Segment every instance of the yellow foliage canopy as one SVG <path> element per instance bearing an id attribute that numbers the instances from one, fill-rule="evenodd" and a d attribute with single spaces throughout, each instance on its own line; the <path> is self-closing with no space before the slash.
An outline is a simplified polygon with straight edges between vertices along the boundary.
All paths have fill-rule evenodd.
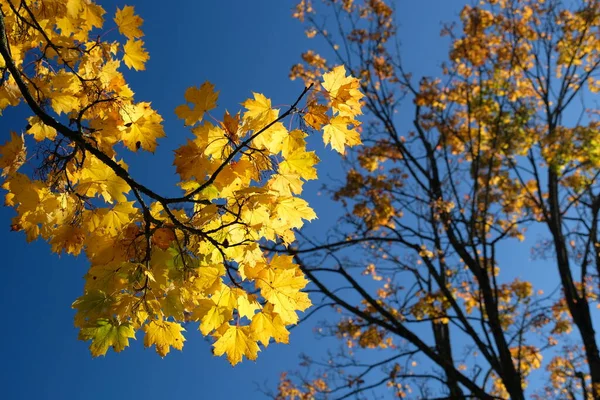
<path id="1" fill-rule="evenodd" d="M 213 336 L 215 355 L 226 355 L 232 364 L 258 357 L 259 343 L 288 342 L 288 326 L 298 322 L 298 313 L 312 305 L 304 289 L 309 282 L 290 256 L 268 260 L 258 244 L 268 242 L 292 243 L 295 229 L 317 216 L 301 197 L 303 181 L 317 178 L 315 165 L 319 161 L 313 151 L 307 151 L 304 130 L 286 128 L 281 120 L 298 111 L 317 129 L 331 120 L 323 136 L 341 154 L 346 146 L 360 144 L 355 117 L 360 113 L 360 84 L 340 67 L 325 77 L 324 91 L 312 93 L 310 106 L 303 110 L 298 105 L 310 87 L 285 111 L 273 109 L 269 98 L 259 93 L 242 103 L 245 108 L 236 114 L 227 113 L 215 125 L 204 121 L 206 115 L 217 108 L 218 93 L 209 81 L 185 91 L 185 103 L 174 110 L 195 136 L 176 150 L 174 160 L 183 193 L 178 197 L 164 197 L 131 177 L 121 151 L 156 151 L 158 140 L 165 136 L 163 120 L 149 102 L 136 102 L 122 72 L 122 65 L 143 71 L 149 58 L 142 39 L 142 20 L 129 5 L 117 10 L 112 20 L 118 29 L 105 28 L 105 9 L 90 1 L 26 0 L 18 8 L 13 1 L 0 0 L 0 64 L 7 72 L 0 86 L 0 112 L 23 101 L 32 110 L 25 136 L 16 132 L 0 150 L 0 161 L 7 204 L 16 209 L 12 229 L 26 232 L 28 241 L 41 238 L 49 242 L 56 253 L 85 254 L 90 262 L 83 295 L 73 303 L 81 340 L 89 340 L 92 356 L 104 355 L 110 347 L 121 352 L 138 331 L 144 331 L 144 346 L 155 346 L 158 355 L 164 356 L 173 348 L 182 350 L 185 340 L 182 322 L 196 322 L 202 334 Z M 41 164 L 18 170 L 27 160 L 26 147 L 35 149 L 46 148 Z M 37 59 L 35 68 L 29 68 L 25 60 Z"/>

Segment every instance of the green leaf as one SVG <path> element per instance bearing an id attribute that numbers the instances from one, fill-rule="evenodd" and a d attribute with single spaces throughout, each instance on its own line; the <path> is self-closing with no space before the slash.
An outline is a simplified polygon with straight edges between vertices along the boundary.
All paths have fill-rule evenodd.
<path id="1" fill-rule="evenodd" d="M 91 352 L 94 357 L 105 355 L 109 347 L 112 347 L 115 352 L 120 352 L 129 346 L 129 338 L 135 339 L 135 331 L 133 327 L 130 323 L 121 323 L 112 319 L 97 319 L 95 326 L 87 327 L 80 330 L 79 335 L 79 339 L 84 341 L 91 340 L 92 342 L 89 347 Z"/>

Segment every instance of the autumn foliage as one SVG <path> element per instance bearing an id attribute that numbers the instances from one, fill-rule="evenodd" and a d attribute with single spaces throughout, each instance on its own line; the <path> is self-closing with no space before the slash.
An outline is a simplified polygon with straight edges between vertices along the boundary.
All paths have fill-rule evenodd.
<path id="1" fill-rule="evenodd" d="M 283 374 L 275 399 L 364 398 L 372 395 L 419 399 L 600 399 L 600 349 L 596 335 L 600 272 L 600 123 L 596 97 L 600 89 L 600 2 L 596 0 L 484 0 L 463 7 L 456 23 L 443 26 L 442 34 L 451 46 L 437 76 L 422 76 L 404 66 L 397 24 L 394 2 L 383 0 L 299 0 L 292 15 L 306 26 L 306 35 L 330 46 L 327 53 L 308 50 L 290 74 L 306 84 L 289 106 L 276 109 L 264 94 L 253 93 L 237 111 L 218 111 L 219 92 L 209 81 L 187 89 L 174 112 L 192 134 L 173 154 L 180 195 L 168 197 L 137 181 L 124 162 L 131 152 L 155 152 L 164 134 L 162 118 L 148 100 L 137 102 L 125 78 L 129 70 L 143 70 L 149 57 L 143 41 L 142 20 L 129 5 L 110 12 L 89 0 L 0 0 L 0 113 L 20 106 L 31 111 L 23 132 L 13 132 L 0 150 L 0 167 L 6 204 L 16 210 L 10 228 L 48 242 L 54 252 L 85 256 L 89 262 L 82 296 L 74 301 L 75 323 L 94 356 L 125 349 L 137 335 L 164 357 L 173 348 L 181 350 L 188 335 L 184 327 L 195 326 L 212 339 L 215 355 L 226 355 L 232 364 L 257 357 L 259 351 L 273 342 L 288 343 L 290 326 L 300 322 L 299 311 L 330 312 L 316 331 L 337 338 L 342 345 L 322 359 L 305 355 L 301 365 L 310 372 Z M 308 130 L 322 132 L 324 143 L 344 156 L 346 179 L 329 193 L 345 212 L 326 238 L 308 238 L 297 230 L 317 216 L 301 196 L 304 182 L 317 178 L 317 156 L 305 145 Z M 523 247 L 547 266 L 541 279 L 524 279 L 530 261 L 512 259 L 506 255 Z M 309 300 L 306 288 L 310 281 L 314 293 Z M 555 290 L 540 289 L 551 281 Z"/>
<path id="2" fill-rule="evenodd" d="M 89 263 L 82 295 L 73 304 L 80 339 L 89 341 L 92 356 L 104 355 L 110 348 L 120 353 L 141 333 L 146 347 L 155 346 L 158 355 L 164 356 L 173 348 L 181 350 L 186 340 L 182 323 L 196 322 L 202 334 L 213 337 L 215 355 L 226 355 L 232 364 L 257 357 L 261 345 L 288 342 L 288 327 L 299 322 L 297 313 L 312 305 L 304 289 L 308 282 L 291 255 L 265 255 L 259 244 L 272 243 L 291 244 L 294 240 L 294 230 L 317 216 L 300 196 L 305 181 L 317 178 L 315 166 L 319 160 L 306 146 L 306 126 L 322 131 L 324 142 L 340 153 L 360 142 L 355 117 L 361 113 L 359 81 L 349 76 L 342 65 L 322 75 L 322 83 L 306 87 L 286 110 L 272 108 L 271 100 L 258 92 L 242 103 L 243 109 L 236 113 L 217 114 L 218 91 L 209 82 L 188 89 L 174 111 L 191 132 L 190 138 L 175 151 L 173 162 L 180 178 L 178 197 L 165 197 L 131 177 L 124 159 L 128 152 L 154 152 L 165 134 L 161 116 L 148 101 L 136 101 L 123 73 L 126 69 L 143 70 L 149 55 L 144 46 L 141 18 L 130 5 L 108 13 L 99 5 L 89 0 L 0 0 L 0 112 L 7 114 L 14 107 L 28 107 L 31 112 L 25 131 L 11 133 L 8 142 L 0 148 L 0 167 L 7 205 L 15 208 L 11 229 L 25 232 L 27 240 L 45 239 L 55 253 L 85 254 Z"/>
<path id="3" fill-rule="evenodd" d="M 335 323 L 329 315 L 319 326 L 319 333 L 340 339 L 342 348 L 322 357 L 306 355 L 301 364 L 314 373 L 283 376 L 276 398 L 364 398 L 394 395 L 401 398 L 428 399 L 600 399 L 600 356 L 597 338 L 597 309 L 600 290 L 600 238 L 598 228 L 600 208 L 598 92 L 600 88 L 600 3 L 596 0 L 484 0 L 463 6 L 458 22 L 443 27 L 442 34 L 451 45 L 438 76 L 429 77 L 407 70 L 400 43 L 410 41 L 411 37 L 397 37 L 397 24 L 406 16 L 394 14 L 395 2 L 380 0 L 298 0 L 293 16 L 306 25 L 306 35 L 330 46 L 327 52 L 306 51 L 290 76 L 312 83 L 333 64 L 344 63 L 360 79 L 366 102 L 362 136 L 364 144 L 348 153 L 346 182 L 330 192 L 347 211 L 326 241 L 302 241 L 292 254 L 322 295 L 320 302 L 324 309 L 330 305 L 341 316 Z M 510 254 L 530 254 L 545 262 L 546 268 L 532 281 L 521 278 L 531 272 L 528 258 Z M 540 286 L 552 284 L 556 289 L 544 291 Z"/>

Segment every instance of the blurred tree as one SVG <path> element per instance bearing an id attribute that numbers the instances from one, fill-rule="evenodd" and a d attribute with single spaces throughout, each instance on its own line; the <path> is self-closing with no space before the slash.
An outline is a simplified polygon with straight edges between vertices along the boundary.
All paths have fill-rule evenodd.
<path id="1" fill-rule="evenodd" d="M 476 6 L 464 6 L 458 26 L 447 25 L 442 32 L 452 40 L 449 55 L 439 78 L 414 79 L 401 62 L 393 7 L 384 0 L 301 0 L 293 15 L 307 26 L 307 36 L 321 38 L 329 44 L 336 63 L 344 63 L 361 81 L 367 115 L 363 125 L 363 145 L 348 153 L 346 182 L 331 193 L 348 211 L 325 243 L 306 239 L 290 252 L 322 295 L 322 307 L 333 306 L 342 316 L 319 331 L 340 339 L 344 346 L 324 360 L 304 359 L 303 364 L 316 368 L 316 375 L 283 376 L 277 398 L 365 398 L 379 387 L 389 387 L 397 397 L 421 399 L 520 399 L 529 398 L 600 399 L 600 357 L 592 313 L 597 304 L 600 281 L 598 220 L 600 209 L 600 160 L 599 109 L 587 105 L 600 88 L 600 3 L 596 0 L 483 0 Z M 513 246 L 532 246 L 533 240 L 524 238 L 527 229 L 545 237 L 535 245 L 535 254 L 548 259 L 548 269 L 538 282 L 514 278 L 528 265 L 525 259 L 511 266 L 506 259 Z M 330 65 L 322 55 L 310 50 L 302 55 L 303 63 L 293 66 L 291 76 L 312 84 Z M 538 286 L 549 281 L 558 283 L 559 289 L 545 296 Z M 410 126 L 397 115 L 412 115 Z"/>

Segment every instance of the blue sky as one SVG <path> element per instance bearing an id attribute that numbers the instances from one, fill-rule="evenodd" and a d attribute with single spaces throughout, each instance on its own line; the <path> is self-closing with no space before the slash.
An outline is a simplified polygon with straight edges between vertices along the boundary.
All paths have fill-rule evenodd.
<path id="1" fill-rule="evenodd" d="M 0 241 L 3 255 L 0 300 L 4 314 L 0 338 L 2 345 L 0 384 L 2 397 L 8 399 L 118 399 L 132 397 L 151 399 L 187 397 L 213 399 L 257 399 L 265 397 L 255 389 L 266 382 L 272 388 L 276 385 L 280 371 L 297 368 L 299 352 L 315 353 L 325 350 L 327 342 L 315 340 L 311 322 L 293 330 L 290 345 L 272 345 L 254 362 L 246 361 L 233 369 L 224 358 L 212 357 L 210 344 L 191 326 L 183 352 L 174 351 L 162 360 L 152 349 L 143 349 L 141 333 L 127 350 L 119 354 L 109 352 L 106 357 L 92 359 L 85 343 L 78 340 L 70 305 L 82 292 L 84 274 L 88 266 L 85 259 L 51 254 L 48 245 L 42 242 L 27 244 L 23 235 L 10 232 L 11 209 L 2 207 L 0 211 Z M 150 101 L 165 119 L 167 138 L 162 140 L 155 155 L 128 155 L 126 159 L 133 176 L 159 191 L 173 190 L 175 178 L 171 152 L 191 136 L 172 111 L 182 102 L 185 88 L 209 80 L 221 91 L 219 106 L 235 112 L 252 91 L 264 93 L 277 105 L 290 104 L 302 90 L 301 82 L 288 80 L 289 67 L 299 60 L 299 54 L 309 48 L 320 49 L 323 43 L 305 39 L 302 25 L 291 18 L 292 1 L 272 0 L 171 1 L 139 0 L 126 3 L 119 1 L 97 1 L 106 9 L 109 27 L 117 5 L 134 5 L 138 14 L 144 18 L 145 43 L 151 57 L 144 72 L 128 73 L 127 78 L 139 101 Z M 416 75 L 435 74 L 440 63 L 445 58 L 447 41 L 439 36 L 440 22 L 455 19 L 463 1 L 453 0 L 402 1 L 398 6 L 399 32 L 407 65 Z M 340 177 L 340 158 L 333 152 L 324 150 L 319 138 L 310 141 L 323 161 L 319 169 L 320 181 L 305 185 L 305 195 L 320 217 L 306 231 L 314 235 L 325 231 L 334 221 L 336 205 L 317 191 L 330 178 Z M 0 143 L 7 140 L 9 130 L 21 131 L 25 125 L 26 109 L 8 109 L 2 117 Z"/>

